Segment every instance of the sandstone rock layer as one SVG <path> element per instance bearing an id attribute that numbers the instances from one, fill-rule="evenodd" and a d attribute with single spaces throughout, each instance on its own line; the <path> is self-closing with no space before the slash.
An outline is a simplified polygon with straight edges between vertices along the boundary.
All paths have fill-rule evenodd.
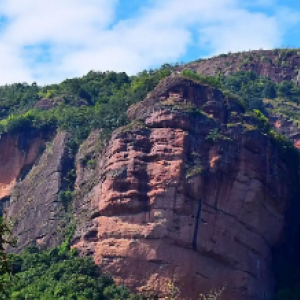
<path id="1" fill-rule="evenodd" d="M 29 133 L 15 134 L 3 134 L 0 138 L 0 199 L 4 198 L 10 195 L 12 189 L 16 183 L 18 179 L 22 178 L 28 169 L 30 169 L 32 165 L 36 160 L 43 150 L 46 142 L 47 137 L 36 132 L 27 132 Z"/>
<path id="2" fill-rule="evenodd" d="M 180 77 L 170 77 L 159 84 L 146 100 L 129 109 L 128 114 L 132 121 L 129 125 L 116 131 L 98 159 L 94 170 L 93 187 L 87 188 L 86 183 L 80 182 L 87 190 L 73 203 L 78 224 L 73 243 L 83 254 L 94 255 L 95 261 L 118 281 L 135 290 L 147 292 L 158 292 L 158 296 L 162 298 L 169 294 L 168 282 L 172 281 L 181 289 L 180 299 L 198 299 L 199 293 L 206 293 L 213 289 L 224 289 L 222 300 L 271 299 L 274 287 L 271 248 L 280 240 L 284 225 L 284 212 L 289 195 L 288 188 L 289 173 L 279 154 L 278 148 L 269 136 L 257 129 L 256 118 L 247 114 L 237 100 L 227 98 L 220 91 Z M 87 174 L 84 169 L 78 169 L 83 174 Z"/>

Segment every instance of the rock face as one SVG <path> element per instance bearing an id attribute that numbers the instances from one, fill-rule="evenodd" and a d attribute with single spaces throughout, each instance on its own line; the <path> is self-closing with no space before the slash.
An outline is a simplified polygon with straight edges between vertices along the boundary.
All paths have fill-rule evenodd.
<path id="1" fill-rule="evenodd" d="M 159 84 L 146 100 L 129 109 L 128 115 L 132 123 L 114 133 L 109 143 L 96 160 L 91 187 L 83 180 L 77 182 L 81 190 L 74 203 L 75 216 L 78 222 L 73 244 L 84 255 L 93 255 L 97 263 L 118 281 L 136 290 L 147 292 L 158 292 L 158 296 L 162 298 L 168 294 L 168 283 L 173 280 L 181 291 L 180 299 L 197 299 L 199 294 L 208 292 L 213 289 L 224 289 L 221 300 L 271 299 L 274 286 L 271 249 L 281 238 L 285 221 L 284 214 L 289 196 L 288 189 L 289 173 L 279 154 L 278 148 L 269 136 L 256 129 L 258 121 L 255 117 L 245 114 L 243 108 L 236 100 L 225 97 L 220 91 L 180 77 L 170 77 Z M 86 166 L 81 166 L 80 174 L 86 174 Z"/>
<path id="2" fill-rule="evenodd" d="M 290 139 L 294 144 L 294 146 L 298 149 L 300 149 L 300 129 L 290 120 L 285 119 L 287 118 L 272 116 L 274 117 L 269 118 L 270 121 L 276 129 L 277 132 L 284 135 Z"/>
<path id="3" fill-rule="evenodd" d="M 101 148 L 101 130 L 94 130 L 89 136 L 80 147 L 77 154 L 75 163 L 76 167 L 76 179 L 75 186 L 77 191 L 83 190 L 83 186 L 86 184 L 91 184 L 91 182 L 95 176 L 96 161 L 98 158 L 99 149 Z"/>
<path id="4" fill-rule="evenodd" d="M 87 100 L 85 99 L 76 97 L 75 99 L 72 99 L 72 96 L 69 100 L 63 97 L 55 97 L 53 98 L 42 98 L 35 104 L 34 108 L 41 110 L 47 110 L 55 108 L 62 104 L 64 104 L 67 102 L 72 102 L 72 105 L 77 106 L 83 106 L 88 104 Z"/>
<path id="5" fill-rule="evenodd" d="M 49 134 L 43 134 L 36 132 L 30 132 L 19 134 L 3 134 L 0 138 L 0 200 L 10 195 L 12 189 L 18 180 L 22 178 L 31 167 L 38 157 L 42 152 L 46 142 L 49 137 Z"/>
<path id="6" fill-rule="evenodd" d="M 201 74 L 215 76 L 220 72 L 228 75 L 238 71 L 252 71 L 261 76 L 268 77 L 277 83 L 278 83 L 284 80 L 293 80 L 300 87 L 300 73 L 298 73 L 300 66 L 300 51 L 298 50 L 283 49 L 279 50 L 262 50 L 242 52 L 241 53 L 225 54 L 204 60 L 200 60 L 179 68 L 179 69 L 186 68 L 190 68 Z"/>
<path id="7" fill-rule="evenodd" d="M 64 102 L 64 99 L 62 98 L 57 98 L 53 99 L 47 98 L 42 98 L 35 104 L 34 108 L 42 110 L 46 110 L 51 109 L 56 107 L 60 104 Z"/>
<path id="8" fill-rule="evenodd" d="M 64 204 L 60 198 L 60 192 L 64 191 L 63 178 L 70 169 L 71 163 L 68 154 L 67 142 L 69 138 L 68 134 L 61 132 L 55 136 L 53 141 L 48 143 L 46 149 L 40 159 L 35 164 L 24 179 L 15 185 L 11 193 L 10 203 L 4 211 L 4 215 L 7 220 L 11 221 L 13 236 L 17 238 L 17 247 L 7 249 L 11 252 L 19 252 L 29 245 L 36 245 L 45 248 L 58 245 L 63 241 L 63 234 L 65 210 Z"/>

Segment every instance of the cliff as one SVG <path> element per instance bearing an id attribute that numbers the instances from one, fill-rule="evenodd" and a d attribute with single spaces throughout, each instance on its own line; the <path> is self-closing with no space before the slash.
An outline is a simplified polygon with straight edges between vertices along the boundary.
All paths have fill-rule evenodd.
<path id="1" fill-rule="evenodd" d="M 0 174 L 0 200 L 10 195 L 11 190 L 19 179 L 25 177 L 27 170 L 31 168 L 32 164 L 35 162 L 38 157 L 42 152 L 46 142 L 48 134 L 44 134 L 39 132 L 28 132 L 30 133 L 12 134 L 4 134 L 0 136 L 0 167 L 1 165 Z"/>
<path id="2" fill-rule="evenodd" d="M 76 228 L 70 244 L 83 256 L 91 256 L 99 267 L 113 276 L 116 281 L 138 291 L 163 298 L 170 294 L 170 282 L 180 290 L 180 299 L 197 299 L 200 293 L 224 289 L 221 300 L 246 300 L 271 299 L 275 290 L 274 252 L 284 265 L 283 257 L 290 255 L 289 262 L 294 262 L 300 247 L 297 243 L 300 225 L 298 221 L 298 152 L 272 130 L 266 118 L 260 113 L 246 109 L 238 97 L 198 82 L 173 74 L 163 80 L 152 90 L 158 80 L 170 74 L 170 70 L 163 69 L 153 74 L 143 74 L 134 82 L 123 76 L 116 80 L 114 74 L 89 73 L 91 84 L 83 77 L 83 85 L 99 102 L 91 108 L 92 98 L 85 95 L 90 101 L 82 102 L 79 97 L 63 96 L 60 90 L 55 91 L 55 98 L 41 98 L 31 112 L 10 117 L 0 124 L 3 132 L 0 141 L 0 187 L 1 213 L 12 224 L 12 235 L 17 238 L 17 246 L 7 251 L 19 253 L 32 244 L 44 249 L 62 244 L 71 224 Z M 295 68 L 299 60 L 294 51 L 251 52 L 251 64 L 239 65 L 243 53 L 217 57 L 185 66 L 210 75 L 222 72 L 226 75 L 245 67 L 261 75 L 269 75 L 276 83 L 286 79 L 296 80 Z M 297 103 L 275 99 L 263 99 L 271 111 L 269 119 L 277 131 L 286 135 L 299 147 L 300 137 L 296 122 L 272 113 L 280 105 L 283 111 L 286 106 L 297 115 Z M 97 88 L 100 92 L 95 96 L 95 79 L 99 77 L 106 79 Z M 282 62 L 290 61 L 293 67 L 277 66 L 279 54 Z M 126 82 L 118 87 L 107 88 L 109 82 Z M 128 121 L 123 115 L 130 103 L 136 103 L 127 110 Z M 140 102 L 146 91 L 152 91 Z M 103 88 L 105 96 L 100 93 Z"/>
<path id="3" fill-rule="evenodd" d="M 9 203 L 6 205 L 5 214 L 5 218 L 10 221 L 12 228 L 12 237 L 17 239 L 17 246 L 7 248 L 11 252 L 19 252 L 31 245 L 36 245 L 43 249 L 58 245 L 64 240 L 64 229 L 66 226 L 66 211 L 65 206 L 61 198 L 61 194 L 64 190 L 63 179 L 72 166 L 68 153 L 67 142 L 70 136 L 64 132 L 60 132 L 52 139 L 48 142 L 45 150 L 39 159 L 35 161 L 24 178 L 15 184 L 14 188 L 11 190 Z M 11 158 L 16 160 L 16 156 Z"/>
<path id="4" fill-rule="evenodd" d="M 278 87 L 282 81 L 291 82 L 296 85 L 289 85 L 289 90 L 294 89 L 300 86 L 300 76 L 299 72 L 300 66 L 300 49 L 275 49 L 273 50 L 260 50 L 223 54 L 207 59 L 203 59 L 178 67 L 176 71 L 181 71 L 184 69 L 190 69 L 199 74 L 213 76 L 217 76 L 222 73 L 226 78 L 238 72 L 252 72 L 260 77 L 271 79 Z M 276 99 L 265 99 L 269 97 L 261 93 L 260 98 L 263 98 L 264 105 L 270 121 L 279 133 L 283 134 L 293 141 L 296 148 L 299 148 L 300 143 L 299 114 L 298 99 L 299 95 L 291 99 L 285 95 L 277 93 Z M 242 96 L 251 98 L 251 84 L 244 82 L 248 89 L 249 95 Z M 230 84 L 226 87 L 230 89 Z M 256 101 L 254 96 L 252 100 Z"/>
<path id="5" fill-rule="evenodd" d="M 96 263 L 113 276 L 115 280 L 135 290 L 158 293 L 159 298 L 166 295 L 169 281 L 173 279 L 181 291 L 181 299 L 196 299 L 199 293 L 225 288 L 222 299 L 270 299 L 274 289 L 274 277 L 272 273 L 272 247 L 278 243 L 282 237 L 285 221 L 285 213 L 289 196 L 289 170 L 280 153 L 278 146 L 270 136 L 259 129 L 259 121 L 255 116 L 247 114 L 237 100 L 226 97 L 219 90 L 179 77 L 170 77 L 160 83 L 157 87 L 144 101 L 129 109 L 128 115 L 132 122 L 114 133 L 108 144 L 96 158 L 92 177 L 93 186 L 88 186 L 82 181 L 82 188 L 87 190 L 73 201 L 78 226 L 72 244 L 84 255 L 93 255 Z M 78 167 L 79 174 L 89 174 L 89 166 L 82 165 Z"/>

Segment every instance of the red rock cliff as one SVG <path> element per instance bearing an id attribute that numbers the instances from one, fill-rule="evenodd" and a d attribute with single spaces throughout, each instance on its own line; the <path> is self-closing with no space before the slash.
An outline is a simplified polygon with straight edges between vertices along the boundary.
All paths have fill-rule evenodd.
<path id="1" fill-rule="evenodd" d="M 18 179 L 22 176 L 22 171 L 26 173 L 26 168 L 30 168 L 40 154 L 44 147 L 47 139 L 47 135 L 38 134 L 34 132 L 29 132 L 27 133 L 23 133 L 18 135 L 14 134 L 3 134 L 0 138 L 0 199 L 1 199 L 10 195 L 12 189 L 16 183 Z"/>
<path id="2" fill-rule="evenodd" d="M 181 290 L 181 299 L 197 299 L 199 294 L 209 292 L 212 288 L 220 289 L 224 287 L 223 300 L 270 299 L 274 288 L 271 248 L 281 239 L 284 223 L 284 212 L 288 196 L 288 172 L 279 155 L 278 149 L 268 136 L 256 129 L 256 119 L 244 113 L 243 108 L 234 100 L 226 98 L 220 91 L 179 77 L 170 77 L 160 83 L 148 98 L 130 109 L 128 113 L 133 122 L 129 125 L 116 131 L 113 135 L 108 145 L 97 159 L 93 177 L 89 177 L 94 187 L 83 181 L 76 183 L 84 192 L 75 202 L 76 217 L 79 223 L 73 245 L 84 254 L 94 254 L 95 261 L 118 281 L 136 290 L 155 291 L 162 297 L 166 295 L 167 283 L 174 278 Z M 81 175 L 90 174 L 82 165 Z"/>

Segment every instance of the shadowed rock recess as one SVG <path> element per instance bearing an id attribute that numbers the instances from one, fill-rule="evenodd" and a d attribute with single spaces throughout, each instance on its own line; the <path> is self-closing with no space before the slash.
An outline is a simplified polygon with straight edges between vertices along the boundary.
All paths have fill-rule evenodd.
<path id="1" fill-rule="evenodd" d="M 181 299 L 197 299 L 199 294 L 208 292 L 212 289 L 224 289 L 222 300 L 271 299 L 274 287 L 271 250 L 282 238 L 285 222 L 285 212 L 289 198 L 289 170 L 281 158 L 279 149 L 274 140 L 257 129 L 257 119 L 244 111 L 243 107 L 237 100 L 226 97 L 218 90 L 181 77 L 169 77 L 161 82 L 146 99 L 129 109 L 128 116 L 132 122 L 128 125 L 115 131 L 107 145 L 98 147 L 98 154 L 91 157 L 88 150 L 100 136 L 102 132 L 94 132 L 82 146 L 76 161 L 78 177 L 76 183 L 77 193 L 73 205 L 77 227 L 72 246 L 79 249 L 82 255 L 93 255 L 96 263 L 113 276 L 115 280 L 135 290 L 149 292 L 157 292 L 159 297 L 164 297 L 170 279 L 181 289 Z M 81 158 L 88 155 L 88 161 Z"/>

